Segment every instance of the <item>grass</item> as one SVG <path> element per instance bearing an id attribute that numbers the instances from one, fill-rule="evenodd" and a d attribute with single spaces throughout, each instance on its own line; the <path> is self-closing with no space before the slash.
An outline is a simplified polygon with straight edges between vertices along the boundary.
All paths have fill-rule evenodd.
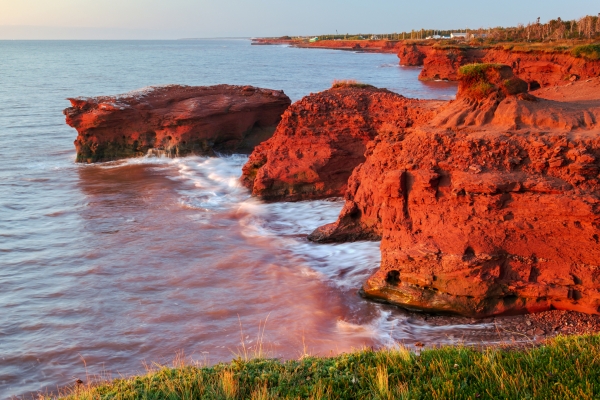
<path id="1" fill-rule="evenodd" d="M 582 45 L 574 47 L 571 51 L 571 54 L 576 57 L 585 58 L 592 60 L 600 60 L 600 42 L 595 44 Z"/>
<path id="2" fill-rule="evenodd" d="M 460 67 L 459 71 L 460 75 L 467 78 L 476 79 L 483 79 L 487 70 L 492 69 L 499 69 L 503 67 L 503 64 L 485 63 L 476 63 L 474 64 L 470 64 Z"/>
<path id="3" fill-rule="evenodd" d="M 548 53 L 552 54 L 563 53 L 570 54 L 576 57 L 586 58 L 590 60 L 600 60 L 600 43 L 589 44 L 570 40 L 547 42 L 507 42 L 489 43 L 467 42 L 458 42 L 450 40 L 445 40 L 441 41 L 435 40 L 411 40 L 405 40 L 404 43 L 409 44 L 417 44 L 423 46 L 430 46 L 435 49 L 444 50 L 453 50 L 466 51 L 472 49 L 493 49 L 510 51 L 516 53 Z"/>
<path id="4" fill-rule="evenodd" d="M 332 84 L 332 88 L 375 88 L 374 86 L 353 80 L 334 80 Z"/>
<path id="5" fill-rule="evenodd" d="M 470 86 L 469 90 L 474 97 L 479 98 L 483 98 L 488 96 L 495 88 L 495 86 L 487 82 L 479 81 Z"/>
<path id="6" fill-rule="evenodd" d="M 324 399 L 554 399 L 591 399 L 600 397 L 600 335 L 556 337 L 543 345 L 525 350 L 492 348 L 479 351 L 468 347 L 455 346 L 424 350 L 418 355 L 402 347 L 375 351 L 367 349 L 330 358 L 304 356 L 299 360 L 283 362 L 272 359 L 237 359 L 230 363 L 208 367 L 194 366 L 181 366 L 177 368 L 161 367 L 143 376 L 115 380 L 97 385 L 79 385 L 63 395 L 65 399 L 73 400 L 102 399 Z"/>
<path id="7" fill-rule="evenodd" d="M 474 48 L 478 48 L 477 47 L 469 45 L 468 43 L 447 43 L 443 42 L 441 43 L 437 43 L 432 46 L 433 48 L 441 50 L 461 50 L 461 51 L 470 49 Z"/>

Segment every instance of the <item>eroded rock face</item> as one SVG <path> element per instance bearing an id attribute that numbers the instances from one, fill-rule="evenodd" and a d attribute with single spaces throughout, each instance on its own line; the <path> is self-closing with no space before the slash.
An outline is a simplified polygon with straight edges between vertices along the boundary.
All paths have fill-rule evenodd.
<path id="1" fill-rule="evenodd" d="M 600 136 L 600 92 L 592 93 L 585 99 L 578 97 L 578 86 L 562 88 L 553 96 L 566 98 L 564 102 L 536 97 L 506 94 L 499 102 L 494 91 L 493 107 L 488 107 L 492 100 L 461 97 L 438 110 L 438 115 L 426 123 L 380 135 L 368 145 L 365 162 L 355 169 L 348 182 L 347 201 L 338 221 L 316 230 L 310 237 L 318 241 L 340 241 L 381 237 L 382 262 L 380 268 L 363 286 L 365 296 L 417 310 L 454 313 L 479 317 L 505 313 L 533 312 L 554 308 L 596 313 L 600 311 Z M 480 107 L 487 107 L 488 117 L 478 118 Z M 456 118 L 439 117 L 450 110 Z"/>
<path id="2" fill-rule="evenodd" d="M 498 63 L 510 66 L 513 70 L 515 75 L 527 82 L 532 90 L 542 87 L 564 85 L 573 80 L 587 79 L 600 76 L 600 61 L 593 61 L 575 57 L 567 53 L 557 52 L 532 51 L 524 52 L 499 48 L 489 48 L 485 49 L 473 47 L 446 45 L 428 45 L 411 43 L 397 45 L 401 65 L 424 65 L 419 77 L 420 80 L 444 80 L 455 81 L 459 80 L 458 69 L 464 65 L 474 63 Z"/>
<path id="3" fill-rule="evenodd" d="M 600 76 L 600 61 L 594 61 L 576 57 L 569 54 L 561 53 L 529 52 L 518 52 L 507 50 L 493 49 L 486 52 L 481 62 L 491 63 L 490 62 L 505 64 L 512 67 L 516 75 L 530 84 L 530 90 L 534 90 L 540 87 L 555 86 L 559 86 L 567 84 L 571 81 L 578 80 L 585 80 Z"/>
<path id="4" fill-rule="evenodd" d="M 78 162 L 98 162 L 145 155 L 150 150 L 174 156 L 182 156 L 190 154 L 209 155 L 234 152 L 249 153 L 258 144 L 272 135 L 286 108 L 292 103 L 283 92 L 246 86 L 221 85 L 205 87 L 169 85 L 145 88 L 122 95 L 87 98 L 70 98 L 72 106 L 64 110 L 67 124 L 78 130 L 78 136 L 75 142 Z"/>
<path id="5" fill-rule="evenodd" d="M 349 85 L 310 95 L 295 103 L 284 113 L 282 120 L 272 138 L 258 146 L 253 152 L 243 170 L 242 182 L 256 196 L 268 201 L 292 201 L 343 196 L 346 190 L 348 178 L 355 167 L 365 160 L 364 155 L 367 143 L 381 132 L 392 132 L 432 118 L 431 110 L 442 102 L 424 102 L 406 98 L 386 90 L 369 87 Z"/>
<path id="6" fill-rule="evenodd" d="M 353 210 L 363 229 L 382 236 L 382 261 L 380 269 L 364 285 L 365 294 L 410 308 L 432 311 L 446 311 L 473 316 L 484 316 L 508 312 L 534 311 L 561 308 L 596 313 L 600 307 L 599 278 L 600 245 L 597 241 L 600 233 L 600 205 L 599 180 L 600 140 L 597 134 L 592 136 L 567 133 L 438 132 L 427 130 L 416 130 L 403 135 L 384 139 L 375 145 L 367 160 L 353 175 L 350 185 L 356 191 L 350 195 L 354 200 L 344 208 Z"/>
<path id="7" fill-rule="evenodd" d="M 406 43 L 402 43 L 398 49 L 398 56 L 400 59 L 400 65 L 405 66 L 422 66 L 424 61 L 426 57 L 426 51 L 422 48 L 425 46 L 419 46 L 416 44 Z"/>

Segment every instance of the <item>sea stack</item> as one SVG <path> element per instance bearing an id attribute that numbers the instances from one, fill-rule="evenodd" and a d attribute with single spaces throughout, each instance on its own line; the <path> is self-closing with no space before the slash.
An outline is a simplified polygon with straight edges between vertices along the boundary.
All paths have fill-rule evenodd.
<path id="1" fill-rule="evenodd" d="M 66 123 L 79 131 L 75 143 L 78 162 L 101 162 L 145 155 L 151 151 L 171 156 L 198 155 L 214 155 L 218 153 L 250 153 L 257 144 L 271 137 L 285 110 L 292 102 L 282 91 L 245 86 L 218 85 L 214 86 L 196 86 L 169 85 L 150 87 L 115 96 L 69 98 L 72 107 L 65 109 Z"/>

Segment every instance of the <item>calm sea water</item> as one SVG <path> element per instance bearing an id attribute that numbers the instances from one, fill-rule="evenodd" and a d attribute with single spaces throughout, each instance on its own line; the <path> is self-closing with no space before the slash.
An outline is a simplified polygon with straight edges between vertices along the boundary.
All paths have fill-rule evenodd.
<path id="1" fill-rule="evenodd" d="M 255 351 L 260 330 L 269 357 L 294 358 L 304 354 L 333 354 L 364 346 L 392 345 L 396 341 L 428 340 L 431 344 L 449 341 L 449 334 L 482 328 L 477 326 L 430 327 L 397 309 L 363 301 L 356 293 L 361 284 L 379 265 L 379 244 L 367 242 L 337 245 L 314 245 L 303 237 L 319 225 L 334 221 L 341 207 L 339 200 L 261 205 L 237 184 L 245 157 L 160 159 L 146 158 L 96 165 L 75 165 L 74 130 L 65 125 L 61 109 L 70 106 L 65 97 L 115 94 L 150 85 L 174 83 L 194 85 L 247 84 L 283 90 L 294 100 L 329 87 L 333 79 L 356 79 L 412 97 L 445 99 L 453 97 L 456 86 L 442 83 L 423 84 L 417 80 L 419 69 L 401 68 L 395 55 L 300 49 L 277 46 L 251 46 L 249 40 L 200 40 L 196 41 L 134 42 L 0 42 L 0 399 L 54 390 L 90 375 L 116 376 L 144 372 L 144 363 L 170 363 L 179 352 L 189 360 L 211 363 L 230 360 L 244 348 Z"/>

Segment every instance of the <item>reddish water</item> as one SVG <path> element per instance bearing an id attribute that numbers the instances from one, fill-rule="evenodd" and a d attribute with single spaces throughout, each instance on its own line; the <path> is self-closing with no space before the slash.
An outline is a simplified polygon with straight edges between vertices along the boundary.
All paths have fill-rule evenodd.
<path id="1" fill-rule="evenodd" d="M 363 301 L 357 294 L 358 287 L 378 265 L 378 243 L 366 242 L 338 245 L 315 245 L 305 240 L 305 235 L 318 225 L 334 220 L 342 204 L 338 201 L 262 204 L 253 199 L 236 182 L 245 157 L 214 158 L 210 159 L 193 157 L 174 160 L 145 159 L 78 168 L 77 188 L 84 194 L 84 201 L 77 209 L 53 212 L 50 218 L 68 215 L 79 231 L 75 244 L 56 236 L 54 249 L 25 250 L 33 267 L 46 252 L 55 256 L 42 266 L 48 270 L 36 283 L 27 282 L 26 261 L 21 264 L 22 285 L 36 288 L 31 300 L 22 299 L 16 289 L 7 308 L 24 301 L 40 303 L 32 309 L 38 314 L 4 326 L 3 333 L 27 335 L 27 342 L 15 341 L 19 352 L 3 341 L 2 348 L 10 354 L 2 359 L 2 377 L 24 387 L 49 387 L 85 377 L 84 360 L 90 374 L 100 374 L 104 369 L 116 374 L 131 374 L 143 369 L 142 361 L 168 363 L 182 350 L 190 359 L 211 363 L 228 360 L 245 351 L 255 353 L 260 342 L 269 357 L 294 358 L 304 354 L 334 354 L 365 346 L 393 345 L 395 341 L 441 343 L 484 326 L 429 327 L 394 308 Z M 76 255 L 56 257 L 63 246 L 71 248 Z"/>
<path id="2" fill-rule="evenodd" d="M 237 184 L 245 157 L 162 159 L 148 158 L 90 166 L 74 164 L 73 131 L 65 125 L 61 112 L 67 96 L 117 93 L 147 85 L 172 82 L 188 84 L 245 83 L 283 89 L 295 99 L 309 92 L 326 88 L 334 78 L 351 78 L 391 88 L 416 97 L 451 97 L 455 87 L 423 85 L 416 80 L 418 70 L 398 68 L 396 56 L 253 46 L 244 41 L 200 42 L 1 42 L 0 90 L 0 208 L 0 398 L 46 390 L 53 391 L 80 378 L 108 371 L 114 376 L 143 372 L 144 362 L 170 363 L 182 350 L 189 359 L 210 363 L 228 361 L 244 350 L 255 353 L 260 335 L 268 357 L 295 358 L 303 354 L 333 354 L 364 346 L 382 346 L 423 341 L 433 344 L 455 341 L 484 329 L 485 325 L 432 326 L 393 307 L 367 302 L 356 294 L 362 283 L 379 265 L 379 243 L 366 242 L 337 245 L 312 245 L 304 236 L 322 224 L 334 221 L 342 205 L 339 201 L 261 204 Z"/>

